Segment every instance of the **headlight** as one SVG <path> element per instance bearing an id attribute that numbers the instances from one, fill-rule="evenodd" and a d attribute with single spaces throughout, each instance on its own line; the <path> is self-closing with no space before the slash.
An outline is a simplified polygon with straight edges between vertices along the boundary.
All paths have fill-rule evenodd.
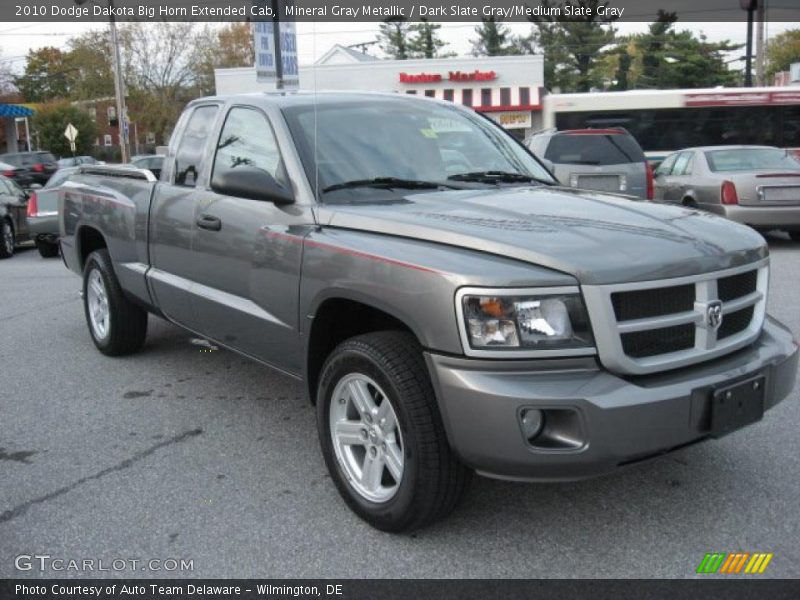
<path id="1" fill-rule="evenodd" d="M 576 288 L 557 288 L 534 290 L 483 290 L 475 288 L 460 291 L 457 297 L 458 311 L 462 320 L 462 334 L 468 354 L 484 355 L 486 351 L 515 351 L 534 356 L 540 351 L 550 354 L 590 354 L 595 347 L 587 314 L 580 294 Z"/>

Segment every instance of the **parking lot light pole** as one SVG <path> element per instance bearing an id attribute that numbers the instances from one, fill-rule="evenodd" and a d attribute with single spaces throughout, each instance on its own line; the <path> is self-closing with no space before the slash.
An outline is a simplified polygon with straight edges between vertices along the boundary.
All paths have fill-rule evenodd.
<path id="1" fill-rule="evenodd" d="M 740 5 L 742 9 L 747 11 L 747 35 L 746 44 L 745 79 L 744 83 L 745 87 L 752 87 L 752 57 L 753 35 L 753 29 L 754 13 L 759 4 L 758 0 L 740 0 Z"/>
<path id="2" fill-rule="evenodd" d="M 114 79 L 118 126 L 120 150 L 121 150 L 121 163 L 128 163 L 128 147 L 127 143 L 128 133 L 126 129 L 126 115 L 125 88 L 122 72 L 122 66 L 121 55 L 114 11 L 113 0 L 108 0 L 108 6 L 110 10 L 109 23 L 111 41 L 113 52 L 113 57 Z M 74 4 L 81 5 L 88 0 L 74 0 Z"/>

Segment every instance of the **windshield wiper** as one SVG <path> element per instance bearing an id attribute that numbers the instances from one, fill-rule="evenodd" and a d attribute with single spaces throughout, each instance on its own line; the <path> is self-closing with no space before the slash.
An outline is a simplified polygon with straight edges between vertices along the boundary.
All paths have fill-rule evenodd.
<path id="1" fill-rule="evenodd" d="M 450 185 L 446 183 L 430 181 L 407 179 L 392 177 L 375 177 L 377 178 L 347 181 L 331 185 L 322 190 L 323 193 L 344 189 L 362 187 L 399 188 L 404 189 L 437 189 L 441 187 L 445 187 L 453 189 L 460 189 L 456 186 Z"/>
<path id="2" fill-rule="evenodd" d="M 496 183 L 503 182 L 512 183 L 537 182 L 551 185 L 551 181 L 539 178 L 526 174 L 514 172 L 496 171 L 491 170 L 489 171 L 481 171 L 462 173 L 449 176 L 447 180 L 487 183 Z"/>

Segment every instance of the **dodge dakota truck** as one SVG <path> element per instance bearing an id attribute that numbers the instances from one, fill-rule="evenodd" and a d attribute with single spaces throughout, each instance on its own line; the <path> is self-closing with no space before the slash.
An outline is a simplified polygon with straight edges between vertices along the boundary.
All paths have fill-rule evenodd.
<path id="1" fill-rule="evenodd" d="M 488 118 L 448 102 L 378 93 L 286 93 L 204 98 L 190 103 L 176 125 L 159 181 L 147 170 L 86 165 L 59 190 L 60 244 L 66 266 L 83 277 L 82 293 L 89 334 L 100 352 L 114 357 L 142 350 L 150 313 L 300 380 L 316 408 L 319 440 L 326 465 L 345 502 L 362 518 L 383 531 L 409 531 L 441 518 L 454 508 L 474 473 L 513 480 L 552 481 L 592 477 L 754 424 L 794 388 L 799 352 L 791 332 L 766 314 L 769 271 L 769 250 L 758 232 L 698 210 L 561 187 L 529 151 Z"/>

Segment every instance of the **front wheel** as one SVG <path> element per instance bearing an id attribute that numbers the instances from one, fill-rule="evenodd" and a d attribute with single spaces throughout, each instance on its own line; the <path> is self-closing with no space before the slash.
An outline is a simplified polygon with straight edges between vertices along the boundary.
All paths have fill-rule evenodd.
<path id="1" fill-rule="evenodd" d="M 109 253 L 105 248 L 91 253 L 85 263 L 83 283 L 83 297 L 86 319 L 93 342 L 102 353 L 112 357 L 137 352 L 143 345 L 146 337 L 148 316 L 146 311 L 129 300 L 124 294 L 114 273 Z"/>
<path id="2" fill-rule="evenodd" d="M 317 418 L 320 441 L 326 464 L 341 495 L 355 513 L 378 529 L 394 532 L 409 531 L 423 527 L 446 515 L 454 508 L 467 486 L 471 472 L 459 462 L 449 445 L 419 344 L 413 336 L 403 332 L 385 331 L 362 335 L 345 341 L 334 350 L 323 367 L 317 394 Z"/>
<path id="3" fill-rule="evenodd" d="M 13 257 L 15 246 L 15 236 L 13 228 L 9 220 L 3 219 L 0 223 L 0 259 Z"/>

